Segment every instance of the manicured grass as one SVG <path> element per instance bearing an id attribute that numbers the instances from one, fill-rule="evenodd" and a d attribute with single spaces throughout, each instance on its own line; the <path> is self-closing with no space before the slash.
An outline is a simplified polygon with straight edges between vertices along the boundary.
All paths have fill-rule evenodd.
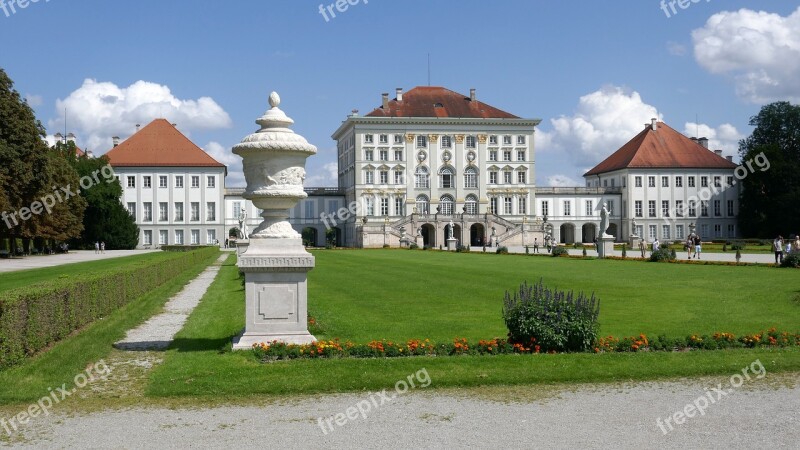
<path id="1" fill-rule="evenodd" d="M 310 304 L 329 336 L 362 342 L 383 338 L 402 340 L 419 336 L 448 342 L 456 336 L 478 339 L 506 334 L 500 314 L 503 289 L 512 288 L 522 279 L 544 278 L 548 283 L 564 287 L 595 289 L 604 300 L 601 316 L 606 334 L 610 328 L 621 334 L 662 331 L 671 336 L 713 331 L 754 332 L 773 325 L 796 331 L 800 306 L 789 298 L 800 290 L 798 282 L 770 291 L 757 286 L 775 287 L 773 280 L 787 281 L 786 271 L 758 267 L 684 266 L 663 264 L 427 252 L 379 250 L 373 251 L 321 251 L 316 253 L 317 267 L 310 274 Z M 423 367 L 427 368 L 436 387 L 639 380 L 734 373 L 759 358 L 770 372 L 800 371 L 800 350 L 738 350 L 670 353 L 531 355 L 396 358 L 390 359 L 299 360 L 262 364 L 249 352 L 229 352 L 231 340 L 244 325 L 244 291 L 232 258 L 223 266 L 217 278 L 166 355 L 165 362 L 151 373 L 147 394 L 153 396 L 245 397 L 256 394 L 347 392 L 388 387 Z M 737 280 L 752 279 L 754 286 L 747 286 Z"/>
<path id="2" fill-rule="evenodd" d="M 70 386 L 74 376 L 82 372 L 89 364 L 93 364 L 106 356 L 112 349 L 112 344 L 124 337 L 127 330 L 133 328 L 161 310 L 168 299 L 179 291 L 216 259 L 219 255 L 215 254 L 146 295 L 130 303 L 104 319 L 94 323 L 75 335 L 58 343 L 45 352 L 16 367 L 0 372 L 0 404 L 28 402 L 38 399 L 48 394 L 49 387 L 55 389 L 65 383 Z"/>
<path id="3" fill-rule="evenodd" d="M 147 264 L 152 262 L 175 257 L 176 253 L 158 252 L 153 252 L 123 257 L 68 264 L 59 266 L 10 272 L 0 274 L 0 292 L 49 280 L 54 278 L 73 277 L 80 277 L 82 274 L 138 264 Z M 59 255 L 51 255 L 47 256 L 38 256 L 34 258 L 52 258 L 57 259 Z"/>

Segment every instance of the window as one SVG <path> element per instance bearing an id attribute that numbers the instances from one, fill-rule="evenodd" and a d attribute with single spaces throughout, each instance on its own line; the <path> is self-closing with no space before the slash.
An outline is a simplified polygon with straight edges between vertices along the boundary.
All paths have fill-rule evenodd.
<path id="1" fill-rule="evenodd" d="M 585 215 L 588 216 L 593 216 L 594 210 L 593 201 L 589 200 L 585 202 Z"/>
<path id="2" fill-rule="evenodd" d="M 735 216 L 734 203 L 734 201 L 732 200 L 728 200 L 727 203 L 727 214 L 730 218 L 731 217 Z"/>
<path id="3" fill-rule="evenodd" d="M 668 217 L 670 216 L 669 205 L 670 202 L 668 201 L 662 201 L 662 217 Z"/>
<path id="4" fill-rule="evenodd" d="M 503 161 L 510 162 L 512 157 L 512 152 L 510 151 L 504 151 L 503 154 Z"/>
<path id="5" fill-rule="evenodd" d="M 504 200 L 504 213 L 505 215 L 509 215 L 513 214 L 512 207 L 512 198 L 510 197 L 505 197 Z"/>
<path id="6" fill-rule="evenodd" d="M 403 142 L 403 135 L 397 134 L 395 135 L 394 136 L 394 143 L 397 144 L 402 144 Z"/>
<path id="7" fill-rule="evenodd" d="M 215 188 L 216 184 L 216 180 L 215 176 L 207 176 L 207 188 Z"/>
<path id="8" fill-rule="evenodd" d="M 517 145 L 525 145 L 526 143 L 526 137 L 524 136 L 517 136 Z"/>
<path id="9" fill-rule="evenodd" d="M 700 180 L 701 180 L 701 187 L 708 187 L 708 177 L 704 176 L 702 176 Z"/>
<path id="10" fill-rule="evenodd" d="M 135 180 L 136 180 L 135 176 L 127 176 L 127 187 L 130 188 L 135 188 L 136 186 Z"/>
<path id="11" fill-rule="evenodd" d="M 491 135 L 489 138 L 489 145 L 497 145 L 498 143 L 498 137 L 495 135 Z"/>
<path id="12" fill-rule="evenodd" d="M 143 188 L 151 188 L 152 186 L 152 180 L 151 176 L 143 176 Z"/>
<path id="13" fill-rule="evenodd" d="M 656 217 L 656 201 L 652 201 L 652 200 L 648 202 L 649 217 Z"/>
<path id="14" fill-rule="evenodd" d="M 168 231 L 166 230 L 160 230 L 159 233 L 159 245 L 168 245 Z"/>
<path id="15" fill-rule="evenodd" d="M 380 199 L 380 215 L 383 216 L 388 216 L 389 214 L 389 199 L 384 197 Z"/>
<path id="16" fill-rule="evenodd" d="M 714 187 L 720 188 L 721 186 L 721 177 L 719 176 L 714 176 L 713 180 L 714 184 Z"/>
<path id="17" fill-rule="evenodd" d="M 727 227 L 728 233 L 728 237 L 731 238 L 735 238 L 736 236 L 735 229 L 735 225 L 731 224 L 730 223 Z"/>
<path id="18" fill-rule="evenodd" d="M 404 201 L 403 197 L 395 197 L 395 215 L 398 216 L 403 216 L 405 215 L 404 210 Z"/>
<path id="19" fill-rule="evenodd" d="M 394 173 L 394 184 L 396 184 L 400 185 L 405 184 L 404 177 L 404 171 L 402 170 L 395 170 Z"/>
<path id="20" fill-rule="evenodd" d="M 152 243 L 152 230 L 144 230 L 143 235 L 143 244 L 148 246 L 153 244 Z"/>
<path id="21" fill-rule="evenodd" d="M 427 136 L 417 136 L 416 141 L 417 147 L 420 148 L 426 148 L 427 146 Z"/>
<path id="22" fill-rule="evenodd" d="M 563 202 L 564 216 L 571 216 L 571 201 L 565 201 Z"/>
<path id="23" fill-rule="evenodd" d="M 657 226 L 655 225 L 649 225 L 649 237 L 651 241 L 656 239 L 657 235 L 656 236 L 657 230 Z"/>
<path id="24" fill-rule="evenodd" d="M 388 144 L 388 135 L 384 134 L 381 134 L 379 137 L 379 142 L 382 144 Z"/>
<path id="25" fill-rule="evenodd" d="M 715 200 L 713 206 L 714 204 L 714 215 L 715 217 L 719 217 L 722 215 L 721 212 L 721 201 L 717 200 Z"/>
<path id="26" fill-rule="evenodd" d="M 183 176 L 176 176 L 175 179 L 175 187 L 178 188 L 183 188 Z"/>
<path id="27" fill-rule="evenodd" d="M 642 187 L 642 177 L 640 176 L 636 176 L 635 179 L 635 187 Z"/>
<path id="28" fill-rule="evenodd" d="M 364 142 L 370 144 L 374 143 L 374 136 L 371 134 L 365 134 L 364 137 Z"/>
<path id="29" fill-rule="evenodd" d="M 639 237 L 643 236 L 644 230 L 644 226 L 642 225 L 637 225 L 636 228 L 636 236 L 640 236 Z"/>
<path id="30" fill-rule="evenodd" d="M 494 185 L 498 184 L 498 172 L 496 171 L 490 171 L 489 174 L 489 184 L 493 184 Z"/>
<path id="31" fill-rule="evenodd" d="M 512 138 L 510 135 L 506 135 L 504 136 L 503 137 L 503 145 L 511 145 L 512 143 Z"/>
<path id="32" fill-rule="evenodd" d="M 522 171 L 518 171 L 517 173 L 518 177 L 518 183 L 521 184 L 526 184 L 527 176 L 526 177 L 526 172 Z"/>
<path id="33" fill-rule="evenodd" d="M 200 186 L 200 177 L 198 176 L 191 176 L 191 187 L 194 188 L 199 188 Z"/>
<path id="34" fill-rule="evenodd" d="M 175 210 L 175 221 L 179 221 L 179 222 L 184 220 L 184 210 L 183 206 L 184 206 L 183 202 L 176 202 L 174 212 Z"/>
<path id="35" fill-rule="evenodd" d="M 476 148 L 476 141 L 475 136 L 467 136 L 466 139 L 466 148 L 470 148 L 472 149 Z"/>
<path id="36" fill-rule="evenodd" d="M 440 179 L 440 188 L 455 188 L 455 177 L 453 169 L 449 167 L 444 167 L 439 171 Z"/>
<path id="37" fill-rule="evenodd" d="M 215 202 L 207 202 L 207 216 L 206 220 L 209 221 L 216 221 L 216 206 Z"/>
<path id="38" fill-rule="evenodd" d="M 468 167 L 464 173 L 464 188 L 478 188 L 477 170 L 473 167 Z"/>
<path id="39" fill-rule="evenodd" d="M 200 242 L 200 234 L 199 230 L 191 230 L 191 244 L 194 245 L 198 245 Z"/>
<path id="40" fill-rule="evenodd" d="M 702 233 L 701 231 L 702 236 L 709 236 L 709 228 L 708 224 L 702 224 L 701 227 Z"/>
<path id="41" fill-rule="evenodd" d="M 477 203 L 478 205 L 477 197 L 471 194 L 466 197 L 465 202 L 465 213 L 468 214 L 473 215 L 477 214 Z"/>
<path id="42" fill-rule="evenodd" d="M 517 153 L 517 161 L 520 162 L 524 162 L 526 159 L 526 151 L 522 150 L 518 150 Z"/>
<path id="43" fill-rule="evenodd" d="M 548 216 L 549 214 L 549 201 L 542 201 L 541 204 L 541 210 L 542 216 Z"/>
<path id="44" fill-rule="evenodd" d="M 652 188 L 653 187 L 655 187 L 655 176 L 649 176 L 648 179 L 648 186 Z"/>
<path id="45" fill-rule="evenodd" d="M 491 198 L 490 199 L 490 206 L 492 214 L 498 214 L 499 209 L 498 208 L 498 201 L 497 197 L 493 197 Z"/>
<path id="46" fill-rule="evenodd" d="M 240 217 L 241 213 L 241 202 L 236 201 L 238 202 L 233 202 L 233 218 L 237 220 Z"/>
<path id="47" fill-rule="evenodd" d="M 190 206 L 191 210 L 191 215 L 190 220 L 193 221 L 199 221 L 200 219 L 200 213 L 199 202 L 191 202 Z"/>
<path id="48" fill-rule="evenodd" d="M 394 160 L 397 161 L 403 161 L 403 151 L 401 150 L 395 150 L 394 153 Z"/>
<path id="49" fill-rule="evenodd" d="M 675 179 L 675 187 L 683 187 L 683 178 L 680 176 L 676 176 Z M 681 235 L 682 237 L 682 234 Z"/>
<path id="50" fill-rule="evenodd" d="M 212 245 L 216 244 L 216 235 L 215 231 L 216 230 L 210 229 L 208 230 L 207 231 L 207 236 L 206 243 Z"/>
<path id="51" fill-rule="evenodd" d="M 383 170 L 379 172 L 380 182 L 380 184 L 388 184 L 388 171 Z"/>
<path id="52" fill-rule="evenodd" d="M 613 215 L 614 207 L 614 201 L 612 200 L 607 200 L 607 208 L 609 212 L 609 214 Z"/>
<path id="53" fill-rule="evenodd" d="M 606 179 L 604 180 L 603 181 L 603 187 L 607 187 L 608 185 L 608 180 Z"/>
<path id="54" fill-rule="evenodd" d="M 373 216 L 375 215 L 374 204 L 374 198 L 370 197 L 366 197 L 365 200 L 365 205 L 366 215 L 369 216 Z"/>
<path id="55" fill-rule="evenodd" d="M 450 136 L 442 136 L 441 139 L 441 148 L 452 148 L 452 137 Z"/>
<path id="56" fill-rule="evenodd" d="M 642 201 L 637 200 L 636 202 L 635 200 L 635 217 L 643 217 L 643 205 Z"/>
<path id="57" fill-rule="evenodd" d="M 136 210 L 136 203 L 134 202 L 130 202 L 128 203 L 127 204 L 127 209 L 129 214 L 133 217 L 134 221 L 138 220 L 137 219 Z"/>
<path id="58" fill-rule="evenodd" d="M 676 225 L 676 238 L 682 238 L 684 235 L 685 237 L 684 230 L 684 225 Z"/>
<path id="59" fill-rule="evenodd" d="M 520 215 L 523 215 L 527 214 L 527 198 L 525 197 L 519 197 L 518 200 L 518 212 L 516 212 Z"/>
<path id="60" fill-rule="evenodd" d="M 666 240 L 671 239 L 670 233 L 671 229 L 670 230 L 670 225 L 662 225 L 662 239 Z"/>
<path id="61" fill-rule="evenodd" d="M 683 200 L 676 200 L 676 217 L 683 217 L 684 215 L 684 207 Z M 683 235 L 683 233 L 678 233 L 679 237 Z"/>
<path id="62" fill-rule="evenodd" d="M 365 184 L 374 184 L 374 171 L 370 170 L 367 170 L 365 173 Z"/>
<path id="63" fill-rule="evenodd" d="M 693 188 L 695 187 L 695 177 L 693 176 L 689 176 L 688 179 L 688 187 Z"/>
<path id="64" fill-rule="evenodd" d="M 379 154 L 381 162 L 382 161 L 388 161 L 388 150 L 380 150 Z"/>
<path id="65" fill-rule="evenodd" d="M 166 202 L 160 202 L 159 205 L 159 221 L 164 222 L 168 221 L 168 203 Z"/>
<path id="66" fill-rule="evenodd" d="M 701 201 L 701 216 L 704 217 L 708 217 L 709 213 L 708 208 L 708 201 Z"/>
<path id="67" fill-rule="evenodd" d="M 443 195 L 440 199 L 440 213 L 444 215 L 448 216 L 453 214 L 453 210 L 454 202 L 453 197 L 449 195 Z"/>
<path id="68" fill-rule="evenodd" d="M 315 201 L 313 200 L 307 200 L 303 202 L 303 203 L 305 210 L 305 218 L 313 218 L 315 215 Z"/>
<path id="69" fill-rule="evenodd" d="M 727 186 L 730 187 L 734 186 L 734 178 L 730 176 L 729 175 L 726 179 Z"/>
<path id="70" fill-rule="evenodd" d="M 715 224 L 714 227 L 714 237 L 717 238 L 721 238 L 722 236 L 722 228 L 720 224 Z"/>
<path id="71" fill-rule="evenodd" d="M 415 174 L 415 188 L 429 188 L 429 173 L 427 167 L 421 166 L 416 169 Z"/>
<path id="72" fill-rule="evenodd" d="M 416 199 L 416 206 L 418 213 L 424 215 L 429 214 L 429 200 L 427 196 L 423 195 L 419 195 Z"/>
<path id="73" fill-rule="evenodd" d="M 368 161 L 373 161 L 374 159 L 374 151 L 370 149 L 369 150 L 365 150 L 365 160 Z"/>
<path id="74" fill-rule="evenodd" d="M 504 171 L 504 184 L 512 184 L 512 172 L 510 171 Z"/>
<path id="75" fill-rule="evenodd" d="M 662 176 L 662 187 L 669 187 L 669 177 L 666 176 Z"/>
<path id="76" fill-rule="evenodd" d="M 615 179 L 613 178 L 609 181 L 611 181 L 611 186 L 612 188 L 615 187 Z"/>
<path id="77" fill-rule="evenodd" d="M 489 153 L 489 161 L 497 161 L 498 159 L 498 154 L 497 150 L 490 150 Z"/>
<path id="78" fill-rule="evenodd" d="M 184 241 L 183 237 L 184 235 L 183 230 L 176 230 L 175 233 L 175 244 L 178 245 L 182 245 Z"/>
<path id="79" fill-rule="evenodd" d="M 689 207 L 688 216 L 691 217 L 696 217 L 696 201 L 692 200 L 690 200 L 689 203 Z"/>
<path id="80" fill-rule="evenodd" d="M 159 176 L 159 187 L 162 188 L 167 188 L 168 186 L 168 177 L 166 176 Z"/>

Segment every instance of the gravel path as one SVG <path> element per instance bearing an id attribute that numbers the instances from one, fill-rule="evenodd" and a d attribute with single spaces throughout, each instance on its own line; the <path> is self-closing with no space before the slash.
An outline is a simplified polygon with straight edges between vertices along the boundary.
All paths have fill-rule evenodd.
<path id="1" fill-rule="evenodd" d="M 230 254 L 224 252 L 216 262 L 207 268 L 197 277 L 185 286 L 183 290 L 167 302 L 164 312 L 153 317 L 140 326 L 129 331 L 124 339 L 114 344 L 115 348 L 122 350 L 140 351 L 145 350 L 162 350 L 167 348 L 175 336 L 181 329 L 190 315 L 214 280 L 220 268 L 221 264 Z"/>
<path id="2" fill-rule="evenodd" d="M 24 432 L 26 441 L 16 443 L 21 448 L 379 448 L 675 448 L 796 448 L 800 439 L 800 390 L 797 373 L 755 379 L 728 393 L 705 411 L 664 433 L 655 420 L 670 416 L 703 397 L 720 382 L 727 386 L 725 377 L 688 381 L 652 382 L 629 385 L 580 386 L 573 390 L 544 387 L 506 388 L 489 388 L 469 391 L 469 395 L 460 391 L 426 391 L 421 388 L 387 401 L 382 405 L 367 393 L 309 398 L 260 406 L 230 406 L 205 409 L 135 409 L 72 415 L 58 415 L 41 419 Z M 326 428 L 324 419 L 343 413 L 360 403 L 379 404 L 364 414 Z"/>
<path id="3" fill-rule="evenodd" d="M 92 250 L 72 250 L 66 254 L 30 256 L 22 258 L 4 259 L 0 259 L 0 273 L 39 268 L 50 267 L 69 264 L 136 255 L 161 251 L 162 250 L 108 250 L 103 253 L 97 254 Z"/>

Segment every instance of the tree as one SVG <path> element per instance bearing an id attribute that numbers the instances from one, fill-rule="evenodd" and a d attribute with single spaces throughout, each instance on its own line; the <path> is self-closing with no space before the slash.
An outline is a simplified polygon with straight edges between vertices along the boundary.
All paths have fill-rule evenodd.
<path id="1" fill-rule="evenodd" d="M 739 225 L 743 235 L 763 238 L 774 237 L 781 233 L 786 235 L 800 232 L 800 211 L 797 207 L 797 200 L 800 195 L 800 106 L 785 102 L 778 102 L 764 106 L 757 115 L 751 118 L 750 125 L 755 127 L 751 136 L 740 142 L 739 153 L 745 167 L 749 161 L 754 170 L 748 170 L 747 176 L 741 180 Z M 768 161 L 769 170 L 762 170 L 766 165 L 759 167 L 752 162 Z"/>

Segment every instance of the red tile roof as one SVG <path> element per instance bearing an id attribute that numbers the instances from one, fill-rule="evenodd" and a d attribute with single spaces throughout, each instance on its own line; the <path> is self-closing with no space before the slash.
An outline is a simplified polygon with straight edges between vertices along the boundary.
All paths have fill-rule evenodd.
<path id="1" fill-rule="evenodd" d="M 670 127 L 663 122 L 659 122 L 655 131 L 648 127 L 610 156 L 588 172 L 583 176 L 591 176 L 627 168 L 647 169 L 652 168 L 684 168 L 707 169 L 734 169 L 736 165 Z"/>
<path id="2" fill-rule="evenodd" d="M 426 117 L 449 118 L 477 118 L 494 119 L 499 118 L 518 119 L 519 117 L 496 108 L 479 101 L 472 101 L 469 97 L 442 87 L 415 87 L 402 95 L 402 102 L 395 99 L 389 101 L 388 108 L 379 107 L 365 116 L 370 117 Z"/>
<path id="3" fill-rule="evenodd" d="M 156 119 L 116 147 L 105 153 L 113 167 L 151 167 L 155 166 L 178 167 L 186 166 L 197 167 L 225 167 L 192 142 L 165 119 Z"/>

